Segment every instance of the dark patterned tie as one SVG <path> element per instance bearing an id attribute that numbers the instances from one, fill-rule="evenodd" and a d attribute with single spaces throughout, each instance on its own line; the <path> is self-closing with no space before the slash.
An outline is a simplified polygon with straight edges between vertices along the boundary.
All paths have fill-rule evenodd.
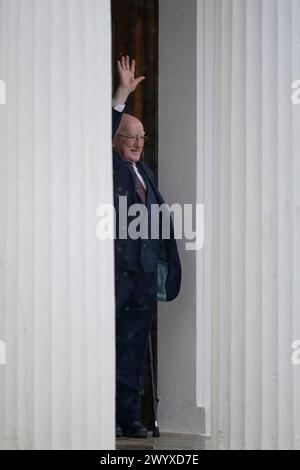
<path id="1" fill-rule="evenodd" d="M 131 164 L 132 167 L 135 175 L 135 179 L 136 191 L 140 198 L 144 205 L 145 203 L 146 205 L 146 192 L 144 187 L 142 183 L 137 175 L 135 170 L 133 164 Z"/>

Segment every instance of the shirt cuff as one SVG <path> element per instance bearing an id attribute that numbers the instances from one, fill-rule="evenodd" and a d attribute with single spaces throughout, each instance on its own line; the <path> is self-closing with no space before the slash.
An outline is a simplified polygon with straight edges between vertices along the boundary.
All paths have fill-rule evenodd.
<path id="1" fill-rule="evenodd" d="M 123 104 L 117 104 L 113 99 L 112 103 L 113 109 L 119 112 L 123 112 L 123 111 L 125 107 L 125 105 Z"/>

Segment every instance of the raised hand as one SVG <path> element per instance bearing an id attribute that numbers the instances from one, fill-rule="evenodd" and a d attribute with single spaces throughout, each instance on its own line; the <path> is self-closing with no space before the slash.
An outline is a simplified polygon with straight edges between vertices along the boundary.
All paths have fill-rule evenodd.
<path id="1" fill-rule="evenodd" d="M 121 61 L 117 60 L 117 65 L 119 76 L 119 86 L 114 96 L 114 101 L 120 104 L 124 104 L 126 101 L 130 93 L 134 91 L 139 83 L 146 78 L 142 76 L 135 78 L 135 61 L 133 58 L 130 64 L 130 59 L 128 55 L 126 57 L 122 56 Z"/>
<path id="2" fill-rule="evenodd" d="M 143 75 L 135 79 L 135 61 L 133 58 L 130 65 L 130 59 L 128 55 L 126 57 L 122 56 L 121 61 L 117 60 L 118 73 L 119 71 L 120 82 L 119 86 L 123 88 L 128 89 L 130 93 L 134 91 L 139 83 L 145 79 Z"/>

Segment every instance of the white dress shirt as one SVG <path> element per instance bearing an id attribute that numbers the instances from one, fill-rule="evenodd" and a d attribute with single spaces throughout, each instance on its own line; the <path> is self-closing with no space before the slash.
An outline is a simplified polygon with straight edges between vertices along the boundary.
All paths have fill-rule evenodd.
<path id="1" fill-rule="evenodd" d="M 133 163 L 131 164 L 134 169 L 135 172 L 137 176 L 143 185 L 143 186 L 146 192 L 147 190 L 147 188 L 144 180 L 142 176 L 138 170 L 138 169 L 135 163 Z"/>

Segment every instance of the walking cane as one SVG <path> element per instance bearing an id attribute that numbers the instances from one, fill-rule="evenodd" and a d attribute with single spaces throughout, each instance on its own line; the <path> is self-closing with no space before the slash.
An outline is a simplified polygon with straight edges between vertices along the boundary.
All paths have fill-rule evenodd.
<path id="1" fill-rule="evenodd" d="M 160 437 L 159 426 L 158 428 L 157 411 L 157 405 L 158 401 L 156 395 L 154 379 L 154 375 L 153 360 L 152 346 L 151 333 L 149 335 L 149 355 L 150 367 L 151 383 L 152 395 L 153 407 L 154 427 L 153 434 L 152 432 L 152 437 Z"/>

